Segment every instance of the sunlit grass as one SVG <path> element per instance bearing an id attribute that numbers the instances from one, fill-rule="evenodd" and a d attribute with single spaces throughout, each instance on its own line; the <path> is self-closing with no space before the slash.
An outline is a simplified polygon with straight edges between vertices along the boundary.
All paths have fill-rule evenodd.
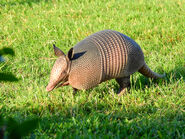
<path id="1" fill-rule="evenodd" d="M 64 1 L 8 0 L 0 0 L 0 49 L 5 48 L 12 48 L 16 56 L 4 55 L 5 62 L 0 63 L 0 73 L 10 73 L 16 76 L 19 80 L 15 82 L 0 81 L 0 114 L 6 117 L 11 116 L 21 121 L 27 118 L 38 117 L 41 119 L 39 128 L 34 131 L 36 137 L 50 138 L 57 137 L 85 137 L 89 138 L 98 137 L 108 137 L 121 138 L 128 137 L 133 138 L 137 137 L 150 138 L 185 138 L 185 99 L 184 95 L 185 89 L 184 79 L 185 75 L 185 54 L 184 47 L 185 41 L 184 36 L 185 22 L 185 2 L 180 0 L 171 0 L 167 1 L 151 0 L 147 1 L 143 0 L 137 1 L 88 1 Z M 73 96 L 71 87 L 66 87 L 55 90 L 49 93 L 44 91 L 49 79 L 49 74 L 55 60 L 52 48 L 53 42 L 65 52 L 66 52 L 78 42 L 93 33 L 105 29 L 109 29 L 116 30 L 131 37 L 139 43 L 145 55 L 146 62 L 152 70 L 161 73 L 165 72 L 167 76 L 165 80 L 153 81 L 147 79 L 140 74 L 136 73 L 132 78 L 132 87 L 130 93 L 119 98 L 116 94 L 118 86 L 114 80 L 103 83 L 93 89 L 86 91 L 79 91 L 77 95 Z"/>

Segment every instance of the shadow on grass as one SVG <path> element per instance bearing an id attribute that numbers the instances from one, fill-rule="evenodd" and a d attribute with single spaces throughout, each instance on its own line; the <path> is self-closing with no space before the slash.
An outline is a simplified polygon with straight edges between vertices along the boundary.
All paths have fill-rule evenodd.
<path id="1" fill-rule="evenodd" d="M 137 110 L 128 109 L 128 111 L 119 111 L 119 110 L 106 114 L 106 110 L 101 110 L 101 106 L 103 109 L 104 105 L 100 104 L 99 108 L 94 108 L 90 107 L 88 103 L 84 106 L 80 106 L 74 107 L 69 110 L 69 115 L 62 119 L 58 117 L 63 126 L 62 128 L 63 132 L 59 133 L 60 137 L 64 137 L 67 135 L 71 135 L 71 137 L 87 137 L 85 138 L 92 137 L 98 137 L 105 138 L 103 137 L 125 138 L 129 137 L 133 138 L 144 137 L 144 138 L 148 137 L 161 138 L 169 138 L 182 137 L 185 130 L 182 127 L 184 123 L 184 115 L 181 113 L 166 113 L 165 115 L 151 116 L 153 114 L 155 115 L 157 112 L 157 108 L 149 106 L 147 107 L 136 107 Z M 75 111 L 80 111 L 82 115 L 75 114 Z"/>
<path id="2" fill-rule="evenodd" d="M 14 82 L 19 80 L 11 73 L 5 73 L 1 71 L 0 72 L 0 81 L 5 81 Z M 2 57 L 2 55 L 8 55 L 15 56 L 15 53 L 13 49 L 9 48 L 4 48 L 0 49 L 0 57 Z"/>
<path id="3" fill-rule="evenodd" d="M 4 81 L 8 82 L 6 81 L 13 82 L 18 81 L 18 77 L 17 79 L 12 73 L 0 73 L 0 81 Z"/>
<path id="4" fill-rule="evenodd" d="M 28 136 L 34 129 L 38 127 L 39 119 L 37 118 L 32 119 L 28 119 L 22 122 L 19 122 L 15 120 L 16 119 L 10 117 L 6 119 L 4 119 L 4 118 L 0 116 L 0 138 L 3 139 L 7 138 L 14 139 L 20 139 L 25 136 Z"/>
<path id="5" fill-rule="evenodd" d="M 147 105 L 143 106 L 135 106 L 135 108 L 130 107 L 126 109 L 124 104 L 119 105 L 117 108 L 121 108 L 119 109 L 111 110 L 111 106 L 108 105 L 108 103 L 99 103 L 95 105 L 91 102 L 84 103 L 78 103 L 73 106 L 69 106 L 64 108 L 62 104 L 54 105 L 53 106 L 49 105 L 42 106 L 35 108 L 22 108 L 14 110 L 20 112 L 24 115 L 25 111 L 40 117 L 40 128 L 34 133 L 38 135 L 40 134 L 36 132 L 38 131 L 46 135 L 51 138 L 55 137 L 60 138 L 66 138 L 64 137 L 73 138 L 97 138 L 95 137 L 104 138 L 140 138 L 140 137 L 147 138 L 179 138 L 183 137 L 185 129 L 183 127 L 185 123 L 183 114 L 180 110 L 178 111 L 168 110 L 168 112 L 159 112 L 156 106 Z M 110 111 L 108 110 L 110 106 Z"/>
<path id="6" fill-rule="evenodd" d="M 180 79 L 184 79 L 182 80 L 185 81 L 185 65 L 180 65 L 182 66 L 177 66 L 172 70 L 169 72 L 168 71 L 167 77 L 169 83 L 171 80 L 175 80 L 175 81 Z"/>
<path id="7" fill-rule="evenodd" d="M 141 74 L 140 74 L 139 78 L 135 81 L 133 77 L 132 76 L 131 83 L 132 87 L 135 87 L 133 88 L 137 90 L 142 89 L 143 91 L 146 87 L 149 88 L 155 84 L 156 85 L 161 86 L 163 83 L 168 84 L 174 82 L 175 82 L 181 79 L 185 80 L 185 65 L 181 65 L 183 66 L 178 66 L 174 68 L 174 69 L 167 73 L 165 73 L 166 76 L 164 78 L 160 79 L 155 79 L 157 80 L 151 79 L 146 77 Z M 159 73 L 163 74 L 165 72 L 163 71 L 159 69 L 158 68 Z"/>
<path id="8" fill-rule="evenodd" d="M 14 53 L 13 49 L 9 48 L 4 48 L 0 49 L 0 56 L 3 55 L 8 55 L 15 56 L 15 51 Z"/>
<path id="9" fill-rule="evenodd" d="M 26 136 L 30 134 L 34 129 L 38 127 L 39 120 L 40 119 L 36 118 L 30 120 L 26 120 L 22 122 L 18 122 L 13 118 L 9 117 L 5 119 L 0 115 L 0 135 L 0 139 L 9 138 L 13 138 L 20 139 L 24 136 Z M 11 73 L 0 73 L 0 81 L 3 81 L 14 82 L 19 80 Z M 15 54 L 13 50 L 14 49 L 8 48 L 4 48 L 0 49 L 0 56 L 2 60 L 3 63 L 4 59 L 3 60 L 2 55 L 9 55 L 14 56 Z M 0 110 L 0 114 L 3 113 Z"/>

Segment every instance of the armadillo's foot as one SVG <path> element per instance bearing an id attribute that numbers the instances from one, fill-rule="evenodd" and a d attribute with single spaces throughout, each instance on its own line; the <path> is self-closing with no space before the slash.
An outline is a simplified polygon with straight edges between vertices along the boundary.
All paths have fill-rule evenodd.
<path id="1" fill-rule="evenodd" d="M 123 89 L 119 89 L 118 93 L 117 94 L 119 97 L 125 94 L 128 90 L 129 89 L 125 88 Z"/>
<path id="2" fill-rule="evenodd" d="M 73 95 L 75 95 L 77 93 L 78 89 L 74 88 L 73 89 Z"/>
<path id="3" fill-rule="evenodd" d="M 126 77 L 118 78 L 116 80 L 117 82 L 120 86 L 120 88 L 117 94 L 119 95 L 117 96 L 121 96 L 127 92 L 128 89 L 129 91 L 130 87 L 130 76 Z"/>

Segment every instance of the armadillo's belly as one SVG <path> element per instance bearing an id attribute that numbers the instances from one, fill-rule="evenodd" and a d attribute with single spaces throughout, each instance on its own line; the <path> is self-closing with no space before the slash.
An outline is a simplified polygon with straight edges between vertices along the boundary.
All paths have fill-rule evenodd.
<path id="1" fill-rule="evenodd" d="M 96 46 L 91 42 L 87 40 L 84 40 L 80 42 L 74 47 L 74 57 L 72 61 L 71 70 L 69 77 L 69 84 L 73 87 L 77 89 L 88 89 L 93 87 L 100 83 L 101 77 L 102 71 L 101 73 L 101 69 L 100 62 L 101 64 L 100 56 L 99 52 Z"/>

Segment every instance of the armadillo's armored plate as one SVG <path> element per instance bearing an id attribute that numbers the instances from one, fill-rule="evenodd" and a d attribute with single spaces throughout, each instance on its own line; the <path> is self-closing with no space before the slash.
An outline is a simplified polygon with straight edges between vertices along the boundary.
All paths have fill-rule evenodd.
<path id="1" fill-rule="evenodd" d="M 81 89 L 89 89 L 106 80 L 114 78 L 118 78 L 128 76 L 133 73 L 137 71 L 144 63 L 144 57 L 141 49 L 137 43 L 125 35 L 115 31 L 109 30 L 104 30 L 91 35 L 80 42 L 74 47 L 74 57 L 72 61 L 71 71 L 69 77 L 69 82 L 74 88 Z"/>

